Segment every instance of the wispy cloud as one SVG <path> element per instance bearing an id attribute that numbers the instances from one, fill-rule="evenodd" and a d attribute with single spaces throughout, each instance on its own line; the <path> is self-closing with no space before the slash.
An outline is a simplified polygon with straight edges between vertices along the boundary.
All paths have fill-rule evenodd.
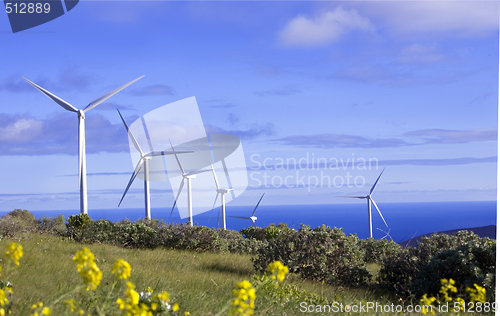
<path id="1" fill-rule="evenodd" d="M 83 72 L 76 67 L 71 66 L 63 69 L 55 79 L 50 79 L 44 76 L 38 76 L 35 78 L 31 78 L 24 74 L 20 74 L 12 75 L 0 82 L 0 90 L 4 90 L 17 93 L 23 92 L 37 92 L 37 90 L 27 82 L 20 77 L 23 76 L 31 81 L 52 92 L 77 90 L 80 89 L 87 89 L 96 81 L 95 76 L 88 73 Z"/>
<path id="2" fill-rule="evenodd" d="M 480 158 L 470 157 L 453 158 L 445 159 L 411 159 L 389 160 L 385 160 L 379 161 L 379 166 L 400 165 L 410 165 L 433 166 L 461 165 L 469 164 L 482 163 L 497 163 L 497 156 L 491 156 L 489 157 Z"/>
<path id="3" fill-rule="evenodd" d="M 302 46 L 307 47 L 314 46 L 318 46 L 331 43 L 337 41 L 341 36 L 350 31 L 354 30 L 373 31 L 374 27 L 368 19 L 359 15 L 357 11 L 353 9 L 349 10 L 345 10 L 340 6 L 334 10 L 325 12 L 317 17 L 310 18 L 300 15 L 290 20 L 279 34 L 279 41 L 286 46 Z"/>
<path id="4" fill-rule="evenodd" d="M 275 127 L 273 123 L 268 123 L 264 124 L 254 124 L 249 128 L 245 130 L 227 130 L 216 126 L 210 125 L 205 125 L 205 129 L 208 134 L 213 134 L 218 133 L 229 134 L 237 136 L 241 139 L 246 139 L 244 140 L 252 139 L 256 138 L 260 136 L 270 136 L 275 135 Z"/>
<path id="5" fill-rule="evenodd" d="M 496 163 L 498 157 L 494 156 L 480 158 L 472 157 L 449 158 L 433 159 L 409 159 L 387 160 L 370 159 L 346 157 L 315 157 L 315 162 L 303 157 L 298 159 L 292 158 L 283 159 L 283 163 L 267 164 L 263 163 L 247 167 L 247 171 L 268 171 L 275 170 L 279 171 L 286 170 L 331 170 L 348 170 L 354 167 L 379 168 L 387 166 L 407 165 L 422 166 L 439 166 L 462 165 L 482 163 Z M 394 182 L 394 184 L 400 184 L 408 182 Z"/>
<path id="6" fill-rule="evenodd" d="M 138 96 L 147 96 L 154 95 L 152 96 L 163 95 L 174 95 L 173 89 L 171 86 L 159 84 L 155 84 L 157 85 L 151 85 L 144 87 L 140 89 L 134 89 L 129 91 L 129 93 Z"/>
<path id="7" fill-rule="evenodd" d="M 281 88 L 268 90 L 259 91 L 255 91 L 254 93 L 259 96 L 286 96 L 300 93 L 301 91 L 292 85 L 288 85 Z"/>
<path id="8" fill-rule="evenodd" d="M 373 3 L 370 10 L 371 16 L 377 16 L 382 18 L 381 20 L 391 31 L 399 33 L 420 33 L 424 32 L 436 35 L 443 32 L 453 32 L 458 35 L 463 36 L 482 36 L 485 32 L 498 31 L 498 3 L 491 1 L 470 2 L 468 1 L 401 1 L 399 2 Z"/>
<path id="9" fill-rule="evenodd" d="M 410 63 L 429 63 L 441 61 L 444 59 L 444 55 L 439 53 L 436 47 L 432 46 L 427 46 L 417 43 L 416 43 L 402 49 L 398 58 L 399 62 Z"/>
<path id="10" fill-rule="evenodd" d="M 289 146 L 321 148 L 325 149 L 332 148 L 348 148 L 352 147 L 365 148 L 373 148 L 396 147 L 406 146 L 410 144 L 400 139 L 393 138 L 387 139 L 372 139 L 359 136 L 340 134 L 317 134 L 315 135 L 302 135 L 290 136 L 273 140 L 270 142 L 278 143 Z"/>
<path id="11" fill-rule="evenodd" d="M 115 102 L 106 102 L 99 105 L 99 106 L 95 108 L 95 110 L 102 111 L 116 111 L 117 109 L 122 110 L 135 110 L 133 106 L 131 106 L 121 105 Z"/>
<path id="12" fill-rule="evenodd" d="M 209 107 L 214 108 L 224 108 L 222 109 L 232 108 L 236 106 L 236 105 L 231 103 L 227 103 L 225 104 L 213 105 Z"/>
<path id="13" fill-rule="evenodd" d="M 404 134 L 404 136 L 411 137 L 417 137 L 423 139 L 427 143 L 449 144 L 456 143 L 465 143 L 481 141 L 497 141 L 497 129 L 475 130 L 455 130 L 433 129 L 426 129 L 424 130 L 420 130 L 408 132 Z"/>
<path id="14" fill-rule="evenodd" d="M 293 146 L 307 148 L 321 148 L 325 149 L 334 148 L 393 148 L 405 146 L 410 146 L 430 144 L 445 144 L 466 143 L 482 141 L 493 141 L 497 140 L 497 129 L 479 130 L 461 130 L 425 129 L 427 130 L 418 130 L 409 132 L 402 134 L 406 138 L 417 138 L 413 142 L 402 138 L 384 138 L 376 139 L 353 135 L 337 134 L 297 135 L 271 140 L 270 143 L 277 143 L 288 146 Z"/>
<path id="15" fill-rule="evenodd" d="M 77 119 L 68 113 L 59 113 L 44 119 L 36 118 L 26 114 L 0 114 L 0 155 L 42 155 L 65 154 L 76 155 L 78 142 L 77 135 Z M 87 115 L 86 124 L 86 145 L 87 153 L 110 152 L 124 152 L 128 151 L 127 135 L 122 124 L 113 124 L 105 118 L 98 114 L 94 114 Z"/>

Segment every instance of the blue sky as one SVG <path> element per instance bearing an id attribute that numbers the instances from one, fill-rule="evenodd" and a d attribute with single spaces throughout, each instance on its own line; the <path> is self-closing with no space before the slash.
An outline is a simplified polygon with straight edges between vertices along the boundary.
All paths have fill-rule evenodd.
<path id="1" fill-rule="evenodd" d="M 231 204 L 252 205 L 266 191 L 266 204 L 332 204 L 354 202 L 337 196 L 366 194 L 384 167 L 385 171 L 374 195 L 377 203 L 429 201 L 471 201 L 496 199 L 498 62 L 498 2 L 434 1 L 411 2 L 267 1 L 252 2 L 81 1 L 72 11 L 57 19 L 32 29 L 12 34 L 6 13 L 0 19 L 1 58 L 0 87 L 0 161 L 4 169 L 0 186 L 2 212 L 18 208 L 33 210 L 78 209 L 77 119 L 24 81 L 23 76 L 45 88 L 79 108 L 105 93 L 140 76 L 146 76 L 87 113 L 86 132 L 89 209 L 116 208 L 136 163 L 131 161 L 126 132 L 117 113 L 117 107 L 129 123 L 160 106 L 195 95 L 207 133 L 224 132 L 241 137 L 248 168 L 249 189 Z M 152 187 L 152 207 L 170 207 L 174 199 L 169 182 L 153 182 Z M 142 183 L 136 180 L 121 207 L 143 207 Z M 371 159 L 372 166 L 360 164 Z"/>

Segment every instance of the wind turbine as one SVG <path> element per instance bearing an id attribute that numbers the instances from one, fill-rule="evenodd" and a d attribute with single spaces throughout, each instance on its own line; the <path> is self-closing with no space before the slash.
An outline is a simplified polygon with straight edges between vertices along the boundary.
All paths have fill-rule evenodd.
<path id="1" fill-rule="evenodd" d="M 175 153 L 172 151 L 154 151 L 151 142 L 148 138 L 149 147 L 151 151 L 148 153 L 143 152 L 140 146 L 129 127 L 126 123 L 124 119 L 119 110 L 117 110 L 124 124 L 130 138 L 135 147 L 140 153 L 141 157 L 134 171 L 123 195 L 118 205 L 119 208 L 124 198 L 130 187 L 140 171 L 141 167 L 143 167 L 144 177 L 144 184 L 145 206 L 145 216 L 147 219 L 151 219 L 150 202 L 149 174 L 149 160 L 156 156 L 167 155 L 171 155 Z M 191 153 L 194 151 L 179 151 L 177 153 Z"/>
<path id="2" fill-rule="evenodd" d="M 255 226 L 255 222 L 257 219 L 257 217 L 255 215 L 257 209 L 265 193 L 261 196 L 261 197 L 256 206 L 252 214 L 253 215 L 249 217 L 231 216 L 229 217 L 244 219 L 248 219 L 252 220 L 253 226 Z"/>
<path id="3" fill-rule="evenodd" d="M 183 178 L 181 182 L 180 186 L 169 217 L 170 218 L 172 214 L 178 199 L 182 191 L 184 185 L 184 181 L 187 180 L 187 186 L 188 190 L 187 194 L 188 202 L 188 206 L 189 226 L 193 226 L 192 202 L 191 189 L 191 179 L 196 178 L 196 174 L 198 174 L 210 171 L 211 170 L 198 170 L 187 172 L 184 170 L 176 153 L 180 153 L 181 152 L 176 152 L 171 142 L 170 143 L 171 147 L 174 154 Z"/>
<path id="4" fill-rule="evenodd" d="M 86 168 L 85 139 L 85 113 L 98 105 L 144 76 L 138 78 L 106 94 L 91 102 L 81 111 L 69 103 L 60 98 L 43 88 L 23 77 L 22 78 L 47 96 L 66 110 L 77 113 L 79 122 L 78 126 L 79 156 L 79 177 L 80 199 L 80 211 L 83 215 L 88 213 L 87 206 L 87 191 Z"/>
<path id="5" fill-rule="evenodd" d="M 217 193 L 214 203 L 214 207 L 215 205 L 219 194 L 221 194 L 221 205 L 222 219 L 223 229 L 226 230 L 226 225 L 225 206 L 225 199 L 224 195 L 234 190 L 232 188 L 228 189 L 221 189 L 219 185 L 217 177 L 213 166 L 212 161 L 210 161 L 213 174 L 217 190 L 216 189 Z"/>
<path id="6" fill-rule="evenodd" d="M 381 176 L 385 170 L 385 168 L 384 168 L 372 187 L 368 195 L 364 196 L 342 196 L 340 197 L 350 198 L 365 199 L 367 200 L 368 208 L 368 215 L 369 233 L 369 237 L 373 239 L 372 228 L 372 221 L 371 204 L 373 204 L 387 227 L 389 227 L 388 226 L 384 218 L 377 205 L 371 196 Z"/>

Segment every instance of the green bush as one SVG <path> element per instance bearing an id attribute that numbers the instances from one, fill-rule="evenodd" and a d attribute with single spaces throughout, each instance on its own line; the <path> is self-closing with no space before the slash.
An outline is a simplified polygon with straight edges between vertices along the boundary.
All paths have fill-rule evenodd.
<path id="1" fill-rule="evenodd" d="M 490 252 L 495 252 L 495 247 L 487 247 L 487 254 L 480 253 L 479 248 L 467 254 L 463 251 L 457 250 L 463 245 L 482 244 L 490 240 L 483 239 L 471 232 L 465 231 L 459 231 L 456 235 L 434 234 L 430 237 L 423 237 L 417 248 L 410 247 L 388 255 L 383 261 L 383 265 L 379 272 L 378 281 L 381 286 L 402 295 L 408 295 L 424 293 L 434 294 L 432 291 L 439 287 L 440 278 L 435 279 L 436 275 L 427 277 L 428 269 L 438 269 L 437 274 L 446 271 L 451 272 L 454 267 L 445 268 L 444 262 L 449 262 L 450 265 L 461 266 L 456 260 L 466 260 L 464 256 L 471 257 L 477 252 L 478 258 L 478 262 L 485 262 L 485 264 L 481 263 L 481 268 L 485 271 L 490 271 Z M 459 274 L 468 274 L 469 272 L 453 270 L 456 275 L 447 275 L 446 278 L 451 278 L 462 284 L 463 278 L 459 278 Z M 422 292 L 424 288 L 431 289 L 427 292 Z M 466 261 L 472 263 L 475 259 L 471 261 Z M 430 281 L 433 285 L 429 286 Z"/>
<path id="2" fill-rule="evenodd" d="M 451 278 L 461 285 L 459 292 L 465 296 L 465 287 L 474 288 L 474 283 L 486 288 L 486 292 L 488 296 L 488 301 L 494 301 L 495 285 L 495 270 L 496 242 L 488 238 L 484 238 L 468 242 L 455 249 L 446 250 L 435 255 L 429 262 L 422 265 L 412 285 L 413 291 L 418 298 L 424 294 L 435 295 L 439 293 L 441 279 L 449 279 Z"/>
<path id="3" fill-rule="evenodd" d="M 36 221 L 37 227 L 38 232 L 43 233 L 47 233 L 64 234 L 66 228 L 65 227 L 65 219 L 63 215 L 61 215 L 54 217 L 50 217 L 44 216 Z"/>
<path id="4" fill-rule="evenodd" d="M 36 219 L 34 215 L 27 210 L 17 209 L 15 209 L 7 214 L 6 216 L 7 216 L 21 220 L 27 223 L 31 223 L 35 221 Z"/>
<path id="5" fill-rule="evenodd" d="M 36 225 L 35 216 L 28 211 L 27 210 L 15 209 L 4 216 L 0 218 L 0 237 L 13 237 L 18 236 L 23 233 L 31 233 L 36 231 Z"/>
<path id="6" fill-rule="evenodd" d="M 273 234 L 269 236 L 268 244 L 260 248 L 257 257 L 253 259 L 254 267 L 261 272 L 272 262 L 278 260 L 288 266 L 291 272 L 300 274 L 304 278 L 332 283 L 339 283 L 359 285 L 365 283 L 369 278 L 369 273 L 365 270 L 364 257 L 364 251 L 356 244 L 360 241 L 356 235 L 345 236 L 342 229 L 321 226 L 313 229 L 303 224 L 298 231 L 285 226 L 276 230 L 276 225 L 272 229 Z"/>
<path id="7" fill-rule="evenodd" d="M 391 257 L 400 253 L 402 247 L 394 241 L 382 240 L 378 240 L 371 238 L 360 240 L 359 245 L 365 252 L 364 259 L 365 263 L 383 263 L 384 259 Z"/>

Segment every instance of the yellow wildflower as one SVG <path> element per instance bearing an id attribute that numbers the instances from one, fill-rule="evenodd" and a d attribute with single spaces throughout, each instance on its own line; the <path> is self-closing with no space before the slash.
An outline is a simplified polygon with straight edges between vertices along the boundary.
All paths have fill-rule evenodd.
<path id="1" fill-rule="evenodd" d="M 281 282 L 284 280 L 285 276 L 289 271 L 288 267 L 284 265 L 279 261 L 275 261 L 272 263 L 268 265 L 267 271 L 271 273 L 272 274 L 271 278 L 274 280 L 277 279 Z"/>
<path id="2" fill-rule="evenodd" d="M 76 310 L 76 306 L 75 301 L 74 299 L 69 299 L 71 300 L 67 300 L 63 303 L 65 303 L 66 306 L 67 304 L 68 310 L 69 308 L 71 312 L 72 310 L 72 312 Z"/>
<path id="3" fill-rule="evenodd" d="M 23 255 L 22 246 L 13 242 L 8 247 L 7 245 L 7 250 L 5 253 L 6 256 L 10 259 L 17 265 L 19 265 L 19 260 Z"/>
<path id="4" fill-rule="evenodd" d="M 73 261 L 77 263 L 77 269 L 82 277 L 85 284 L 87 284 L 87 290 L 95 290 L 100 283 L 102 277 L 102 273 L 94 261 L 94 254 L 86 247 L 82 250 L 77 252 L 73 258 Z"/>
<path id="5" fill-rule="evenodd" d="M 175 303 L 172 308 L 172 309 L 175 313 L 179 308 L 179 305 L 176 303 Z"/>
<path id="6" fill-rule="evenodd" d="M 126 261 L 122 259 L 117 259 L 119 260 L 116 260 L 113 266 L 113 268 L 111 272 L 112 273 L 117 277 L 120 279 L 127 279 L 131 274 L 131 268 L 130 264 Z"/>
<path id="7" fill-rule="evenodd" d="M 230 314 L 245 316 L 253 314 L 254 304 L 255 299 L 256 295 L 255 290 L 250 282 L 246 280 L 237 283 L 238 289 L 233 290 L 233 294 L 235 297 L 232 302 L 233 308 Z"/>
<path id="8" fill-rule="evenodd" d="M 486 289 L 476 284 L 474 284 L 475 289 L 473 289 L 468 287 L 467 286 L 466 291 L 469 292 L 470 297 L 470 301 L 474 303 L 475 302 L 485 303 L 486 301 Z"/>

